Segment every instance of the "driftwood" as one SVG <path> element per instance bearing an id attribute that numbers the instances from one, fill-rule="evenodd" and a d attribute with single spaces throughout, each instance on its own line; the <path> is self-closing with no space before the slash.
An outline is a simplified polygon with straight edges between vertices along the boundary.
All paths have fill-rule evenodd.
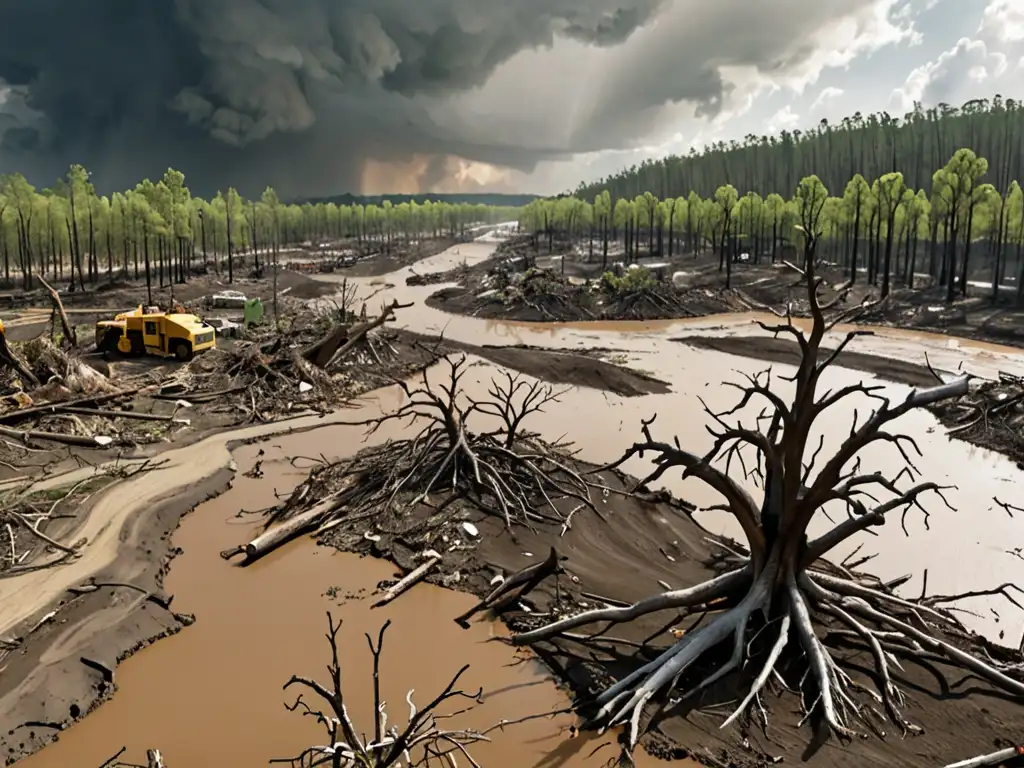
<path id="1" fill-rule="evenodd" d="M 381 313 L 374 320 L 352 325 L 340 325 L 335 328 L 325 337 L 303 350 L 302 357 L 319 368 L 325 369 L 357 345 L 371 331 L 382 326 L 392 319 L 396 310 L 412 306 L 412 304 L 402 304 L 394 300 L 390 305 L 384 307 Z"/>
<path id="2" fill-rule="evenodd" d="M 72 446 L 89 447 L 103 447 L 108 444 L 96 436 L 77 435 L 73 434 L 53 433 L 35 430 L 20 430 L 0 425 L 0 435 L 26 442 L 34 440 L 46 440 Z"/>
<path id="3" fill-rule="evenodd" d="M 82 397 L 58 403 L 50 403 L 12 411 L 0 414 L 0 424 L 5 424 L 29 418 L 35 418 L 59 412 L 63 408 L 103 404 L 124 397 L 128 397 L 136 394 L 141 390 L 135 389 Z"/>
<path id="4" fill-rule="evenodd" d="M 302 533 L 315 530 L 326 517 L 335 512 L 343 502 L 341 494 L 358 484 L 360 476 L 354 475 L 347 478 L 335 493 L 307 511 L 289 518 L 280 524 L 267 530 L 244 545 L 220 552 L 222 558 L 229 559 L 240 554 L 245 554 L 245 564 L 249 564 Z"/>
<path id="5" fill-rule="evenodd" d="M 991 766 L 1000 765 L 1017 757 L 1024 756 L 1024 746 L 1016 746 L 972 758 L 947 765 L 945 768 L 982 768 L 985 766 Z"/>
<path id="6" fill-rule="evenodd" d="M 568 558 L 559 556 L 555 548 L 551 547 L 548 556 L 542 561 L 522 569 L 501 582 L 495 589 L 465 613 L 455 618 L 455 622 L 468 629 L 468 619 L 483 610 L 498 611 L 529 593 L 547 577 L 561 571 L 560 563 Z"/>
<path id="7" fill-rule="evenodd" d="M 78 347 L 78 342 L 76 333 L 67 316 L 61 299 L 58 292 L 48 283 L 41 277 L 37 276 L 37 278 L 50 295 L 54 310 L 58 315 L 61 322 L 64 338 L 74 347 Z"/>
<path id="8" fill-rule="evenodd" d="M 56 413 L 64 413 L 112 418 L 123 418 L 135 420 L 142 420 L 168 422 L 172 421 L 176 418 L 171 415 L 154 414 L 131 411 L 87 408 L 72 406 L 60 406 L 54 409 Z"/>
<path id="9" fill-rule="evenodd" d="M 102 392 L 110 392 L 116 389 L 104 374 L 85 363 L 75 354 L 70 354 L 55 345 L 46 337 L 39 337 L 28 343 L 25 348 L 26 357 L 33 362 L 34 367 L 38 370 L 42 367 L 50 370 L 58 382 L 63 382 L 68 389 L 87 395 Z M 55 380 L 51 379 L 47 384 L 53 384 Z"/>
<path id="10" fill-rule="evenodd" d="M 14 369 L 27 385 L 37 388 L 40 384 L 39 380 L 29 368 L 27 364 L 9 345 L 4 331 L 0 331 L 0 364 L 4 364 Z"/>
<path id="11" fill-rule="evenodd" d="M 439 555 L 433 555 L 425 562 L 416 568 L 399 581 L 385 591 L 381 599 L 374 603 L 371 607 L 375 608 L 385 606 L 425 578 L 435 566 L 439 564 L 443 558 Z"/>
<path id="12" fill-rule="evenodd" d="M 127 750 L 127 747 L 122 747 L 117 753 L 102 763 L 98 768 L 167 768 L 160 751 L 156 749 L 149 749 L 146 753 L 146 758 L 147 762 L 144 766 L 137 763 L 122 762 L 121 758 Z"/>

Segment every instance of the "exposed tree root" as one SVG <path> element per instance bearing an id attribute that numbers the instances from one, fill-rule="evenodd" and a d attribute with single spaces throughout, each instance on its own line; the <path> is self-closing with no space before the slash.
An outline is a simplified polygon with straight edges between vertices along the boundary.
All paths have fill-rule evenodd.
<path id="1" fill-rule="evenodd" d="M 405 391 L 406 403 L 388 416 L 364 422 L 372 436 L 384 423 L 395 420 L 423 426 L 410 438 L 392 441 L 363 451 L 349 461 L 319 465 L 283 505 L 272 512 L 270 523 L 286 520 L 320 504 L 316 522 L 323 528 L 335 522 L 372 521 L 378 532 L 409 534 L 409 525 L 438 526 L 446 520 L 445 510 L 456 511 L 453 501 L 465 500 L 482 512 L 498 516 L 513 536 L 516 526 L 545 522 L 563 525 L 576 509 L 597 511 L 590 497 L 591 483 L 575 470 L 557 446 L 549 446 L 523 431 L 523 421 L 559 396 L 551 387 L 510 375 L 494 381 L 486 399 L 469 398 L 459 384 L 468 367 L 465 356 L 443 358 L 448 373 L 444 384 L 430 386 L 426 370 L 418 387 L 403 381 L 395 382 Z M 421 505 L 432 506 L 432 496 L 443 499 L 427 521 L 411 519 L 404 513 Z M 467 427 L 471 420 L 489 417 L 500 426 L 486 432 L 474 432 Z M 558 502 L 574 504 L 574 508 L 565 513 Z M 358 484 L 345 480 L 357 476 Z"/>
<path id="2" fill-rule="evenodd" d="M 823 312 L 842 299 L 842 289 L 830 303 L 820 302 L 813 272 L 813 236 L 808 238 L 806 279 L 813 326 L 807 335 L 790 322 L 765 328 L 795 337 L 803 353 L 792 401 L 786 402 L 770 388 L 770 374 L 748 378 L 737 406 L 721 414 L 704 407 L 713 424 L 714 447 L 703 456 L 688 452 L 676 441 L 656 441 L 651 432 L 652 419 L 642 423 L 642 438 L 618 461 L 602 469 L 613 469 L 634 456 L 651 456 L 655 468 L 636 485 L 642 491 L 674 467 L 712 487 L 726 502 L 718 507 L 736 517 L 746 537 L 746 551 L 727 550 L 737 567 L 704 583 L 655 595 L 628 606 L 586 611 L 512 637 L 514 644 L 591 642 L 613 625 L 669 608 L 689 614 L 718 610 L 717 616 L 686 631 L 678 641 L 602 692 L 595 700 L 579 702 L 588 726 L 600 729 L 627 725 L 626 751 L 632 751 L 641 735 L 644 709 L 650 702 L 669 710 L 746 666 L 756 671 L 722 728 L 747 715 L 756 703 L 762 718 L 767 718 L 758 698 L 773 679 L 791 680 L 794 667 L 803 671 L 797 688 L 803 698 L 805 719 L 814 718 L 842 740 L 867 736 L 865 729 L 878 733 L 886 719 L 905 733 L 920 730 L 902 713 L 906 702 L 890 671 L 904 659 L 937 659 L 970 671 L 999 689 L 1024 700 L 1024 664 L 1005 664 L 968 653 L 956 644 L 979 645 L 943 606 L 961 595 L 910 600 L 892 595 L 890 588 L 821 559 L 839 544 L 898 513 L 907 532 L 906 514 L 913 506 L 925 512 L 919 498 L 931 492 L 945 501 L 940 485 L 928 482 L 902 486 L 900 480 L 918 476 L 909 454 L 918 449 L 911 438 L 887 430 L 890 423 L 911 410 L 965 394 L 968 377 L 960 376 L 929 389 L 914 390 L 895 406 L 879 393 L 881 388 L 861 384 L 819 394 L 820 375 L 860 332 L 850 333 L 838 349 L 819 359 L 822 337 L 845 313 L 827 320 Z M 853 395 L 872 397 L 879 405 L 869 418 L 857 422 L 832 456 L 820 457 L 824 440 L 808 445 L 813 422 L 836 403 Z M 873 690 L 855 682 L 842 668 L 819 636 L 816 626 L 845 637 L 873 656 L 877 686 Z M 890 478 L 879 472 L 861 473 L 858 454 L 879 441 L 896 446 L 907 466 Z M 807 540 L 810 521 L 833 503 L 845 505 L 848 518 L 817 539 Z M 767 403 L 755 430 L 726 420 L 758 397 Z M 733 459 L 763 492 L 759 502 L 728 471 Z M 767 649 L 754 651 L 754 638 L 764 632 L 775 635 Z M 604 627 L 590 636 L 569 633 L 590 624 Z M 1006 585 L 996 591 L 1017 604 Z M 740 449 L 756 453 L 753 466 Z M 814 233 L 814 221 L 807 220 L 804 230 Z"/>

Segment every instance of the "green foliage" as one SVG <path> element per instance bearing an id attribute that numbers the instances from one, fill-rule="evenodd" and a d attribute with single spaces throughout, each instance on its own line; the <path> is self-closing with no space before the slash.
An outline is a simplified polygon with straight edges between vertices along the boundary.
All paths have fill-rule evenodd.
<path id="1" fill-rule="evenodd" d="M 633 269 L 626 269 L 621 277 L 609 271 L 602 274 L 600 282 L 601 290 L 607 293 L 620 295 L 633 293 L 654 288 L 658 282 L 656 276 L 648 269 L 644 267 Z"/>
<path id="2" fill-rule="evenodd" d="M 718 185 L 708 200 L 691 190 L 687 196 L 660 200 L 648 191 L 631 199 L 613 197 L 608 189 L 597 193 L 592 204 L 576 197 L 537 199 L 521 210 L 519 221 L 523 231 L 554 232 L 569 238 L 586 236 L 593 226 L 599 234 L 605 215 L 611 229 L 649 232 L 652 228 L 668 229 L 670 220 L 676 234 L 683 232 L 710 242 L 720 242 L 722 236 L 749 236 L 752 229 L 776 229 L 780 240 L 800 244 L 809 232 L 818 240 L 846 237 L 846 228 L 856 224 L 862 237 L 868 236 L 870 223 L 880 216 L 883 231 L 904 232 L 907 225 L 926 238 L 932 223 L 954 215 L 960 234 L 971 217 L 971 237 L 980 237 L 991 232 L 1004 212 L 1004 242 L 1015 243 L 1024 240 L 1024 197 L 1017 182 L 1010 182 L 1004 199 L 993 185 L 982 181 L 988 170 L 988 162 L 969 149 L 960 149 L 934 174 L 928 189 L 910 188 L 902 172 L 886 172 L 870 183 L 859 172 L 842 186 L 842 197 L 831 197 L 823 181 L 814 173 L 799 180 L 788 199 L 774 192 L 763 198 L 755 191 L 740 192 L 731 184 Z"/>
<path id="3" fill-rule="evenodd" d="M 236 252 L 251 248 L 253 243 L 295 244 L 343 238 L 412 242 L 427 237 L 458 234 L 472 224 L 515 220 L 520 210 L 464 203 L 406 201 L 343 205 L 327 202 L 284 205 L 270 186 L 257 200 L 245 200 L 231 187 L 208 201 L 192 196 L 183 173 L 169 168 L 157 182 L 146 178 L 132 189 L 99 197 L 86 169 L 72 164 L 64 178 L 57 181 L 52 188 L 38 191 L 19 173 L 0 177 L 0 265 L 8 276 L 12 266 L 26 274 L 37 271 L 51 273 L 71 255 L 103 250 L 108 269 L 117 264 L 127 268 L 130 258 L 147 244 L 154 248 L 162 240 L 165 253 L 177 254 L 177 243 L 199 250 L 201 239 L 214 253 L 223 253 L 230 238 Z M 570 208 L 578 226 L 590 226 L 591 207 L 577 200 Z M 97 280 L 100 264 L 95 252 L 87 254 L 90 278 Z"/>

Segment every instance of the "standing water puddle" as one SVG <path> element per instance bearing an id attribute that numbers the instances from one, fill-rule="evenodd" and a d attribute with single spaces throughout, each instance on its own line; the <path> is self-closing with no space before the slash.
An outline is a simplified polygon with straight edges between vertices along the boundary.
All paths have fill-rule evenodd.
<path id="1" fill-rule="evenodd" d="M 493 253 L 493 242 L 466 243 L 385 277 L 358 280 L 365 295 L 374 294 L 369 306 L 395 299 L 415 305 L 398 311 L 395 326 L 427 333 L 444 333 L 445 338 L 476 345 L 527 345 L 552 349 L 605 348 L 625 359 L 628 366 L 671 383 L 672 393 L 625 399 L 597 391 L 575 388 L 530 425 L 550 439 L 567 435 L 579 446 L 581 458 L 600 464 L 614 460 L 639 437 L 640 420 L 659 413 L 653 434 L 666 439 L 676 434 L 688 449 L 702 453 L 713 445 L 699 396 L 715 411 L 733 407 L 740 393 L 721 382 L 741 382 L 743 374 L 753 375 L 770 367 L 768 362 L 690 347 L 670 340 L 685 335 L 768 337 L 753 322 L 779 323 L 777 316 L 755 314 L 644 322 L 518 323 L 454 316 L 425 305 L 424 300 L 442 286 L 405 286 L 405 279 L 413 272 L 424 274 L 482 261 Z M 1010 551 L 1024 543 L 1024 519 L 1012 519 L 992 499 L 1012 500 L 1020 471 L 1003 456 L 945 437 L 945 428 L 926 412 L 913 412 L 893 426 L 916 440 L 923 455 L 914 459 L 923 479 L 958 486 L 944 495 L 958 512 L 950 512 L 938 497 L 922 498 L 931 515 L 926 524 L 920 510 L 911 510 L 906 517 L 908 540 L 897 517 L 873 536 L 865 533 L 832 552 L 838 560 L 863 543 L 860 555 L 876 553 L 868 568 L 885 579 L 915 574 L 904 593 L 919 595 L 923 571 L 928 570 L 929 594 L 949 594 L 993 588 L 1005 583 L 1024 583 L 1024 563 Z M 1024 376 L 1024 357 L 1019 350 L 931 334 L 878 327 L 873 336 L 856 340 L 850 350 L 924 365 L 926 356 L 935 367 L 953 372 L 962 366 L 978 375 L 996 379 L 999 370 Z M 1024 633 L 1024 615 L 1001 599 L 962 605 L 980 615 L 962 614 L 968 626 L 1015 647 Z M 835 449 L 848 432 L 857 408 L 863 414 L 874 405 L 867 398 L 849 398 L 817 422 L 817 432 L 825 436 L 824 453 Z M 895 400 L 906 396 L 910 389 L 848 368 L 831 368 L 822 379 L 822 391 L 862 381 L 885 386 L 885 394 Z M 864 471 L 883 470 L 893 477 L 902 465 L 894 447 L 877 444 L 861 456 Z M 664 486 L 702 507 L 720 502 L 699 480 L 682 482 L 669 477 Z M 717 513 L 700 513 L 700 522 L 716 533 L 740 536 L 735 520 Z M 623 469 L 639 477 L 652 469 L 649 462 L 633 458 Z M 774 387 L 785 393 L 781 375 L 793 373 L 793 367 L 774 363 Z M 838 343 L 855 326 L 840 326 L 826 338 L 826 345 Z M 826 531 L 831 524 L 821 515 L 810 533 Z M 339 276 L 325 275 L 322 280 L 342 280 Z M 748 420 L 758 411 L 747 410 Z"/>

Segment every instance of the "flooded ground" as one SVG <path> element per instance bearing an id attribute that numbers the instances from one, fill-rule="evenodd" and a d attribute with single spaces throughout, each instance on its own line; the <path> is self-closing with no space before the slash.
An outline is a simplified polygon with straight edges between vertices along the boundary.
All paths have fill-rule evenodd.
<path id="1" fill-rule="evenodd" d="M 496 720 L 554 709 L 566 702 L 533 663 L 515 664 L 510 648 L 487 640 L 498 626 L 479 623 L 466 633 L 451 622 L 474 598 L 423 586 L 385 609 L 370 611 L 365 600 L 344 600 L 392 575 L 391 566 L 332 553 L 300 540 L 246 570 L 224 563 L 216 553 L 248 538 L 248 524 L 238 511 L 268 506 L 302 477 L 282 460 L 298 454 L 337 457 L 359 449 L 361 429 L 328 425 L 313 432 L 274 438 L 268 444 L 248 446 L 235 453 L 241 471 L 249 467 L 260 447 L 267 451 L 261 481 L 237 476 L 233 490 L 193 512 L 173 539 L 186 553 L 175 560 L 166 584 L 178 610 L 196 613 L 196 625 L 137 654 L 118 669 L 118 695 L 25 764 L 28 768 L 99 765 L 126 743 L 137 761 L 148 746 L 162 748 L 170 768 L 264 764 L 269 756 L 288 756 L 320 738 L 316 728 L 284 710 L 280 686 L 293 673 L 323 677 L 327 658 L 325 609 L 346 618 L 344 670 L 356 712 L 366 722 L 369 660 L 361 632 L 375 630 L 387 617 L 395 620 L 387 642 L 386 696 L 404 715 L 404 690 L 415 686 L 419 700 L 444 685 L 462 662 L 472 663 L 466 686 L 484 686 L 491 696 L 464 724 L 483 728 Z M 602 347 L 619 352 L 630 365 L 672 382 L 673 392 L 630 399 L 588 389 L 573 389 L 529 426 L 552 440 L 567 434 L 578 444 L 581 459 L 601 463 L 615 459 L 637 437 L 640 420 L 659 412 L 655 435 L 678 436 L 693 451 L 711 447 L 698 395 L 716 410 L 732 404 L 735 394 L 720 382 L 766 368 L 763 362 L 695 349 L 669 340 L 677 335 L 751 333 L 751 317 L 679 322 L 540 327 L 451 317 L 420 304 L 398 312 L 398 325 L 474 344 L 527 344 L 550 348 Z M 959 486 L 947 494 L 956 514 L 931 499 L 928 530 L 919 511 L 907 516 L 908 543 L 898 522 L 837 552 L 838 558 L 863 541 L 862 554 L 877 553 L 870 570 L 885 578 L 915 573 L 906 593 L 920 593 L 920 574 L 928 568 L 930 594 L 989 588 L 1005 582 L 1024 582 L 1024 563 L 1005 550 L 1024 539 L 1024 522 L 994 507 L 993 496 L 1008 497 L 1019 472 L 1005 459 L 948 439 L 932 416 L 917 413 L 898 424 L 917 440 L 923 454 L 917 463 L 927 479 Z M 567 719 L 522 725 L 476 753 L 485 767 L 602 765 L 611 750 L 583 759 L 599 742 L 566 739 Z M 1001 370 L 1024 373 L 1021 358 L 993 347 L 886 331 L 856 346 L 859 351 L 922 360 L 926 349 L 934 365 L 953 371 L 962 359 L 980 375 Z M 964 623 L 1015 646 L 1024 631 L 1024 615 L 981 601 Z M 383 299 L 419 300 L 438 287 L 406 288 L 407 271 L 364 281 L 365 293 L 377 292 L 367 310 Z M 419 273 L 449 268 L 463 259 L 486 259 L 494 245 L 465 244 L 415 267 Z M 846 435 L 856 402 L 819 425 L 829 449 Z M 696 481 L 666 483 L 676 493 L 704 507 L 718 501 Z M 892 468 L 896 452 L 881 449 L 866 457 L 864 470 Z M 738 533 L 720 513 L 704 512 L 698 518 L 711 531 Z M 871 377 L 837 368 L 822 383 L 830 388 Z M 481 360 L 465 381 L 474 392 L 496 372 Z M 186 463 L 195 471 L 212 457 L 193 454 Z M 636 459 L 624 469 L 641 474 L 645 463 Z M 368 417 L 349 410 L 344 421 Z M 895 397 L 907 388 L 887 383 Z"/>
<path id="2" fill-rule="evenodd" d="M 61 740 L 23 762 L 26 768 L 98 766 L 124 745 L 127 759 L 140 760 L 148 747 L 160 747 L 168 766 L 196 768 L 265 765 L 269 757 L 289 757 L 324 738 L 312 719 L 284 710 L 296 697 L 280 689 L 293 673 L 327 681 L 326 610 L 345 621 L 341 632 L 342 664 L 349 709 L 362 729 L 372 729 L 372 667 L 364 633 L 374 636 L 386 620 L 394 622 L 386 635 L 382 690 L 394 723 L 407 716 L 406 693 L 412 687 L 420 705 L 439 693 L 463 664 L 470 664 L 461 687 L 471 692 L 483 687 L 485 702 L 450 725 L 484 730 L 497 722 L 560 709 L 568 703 L 537 662 L 490 638 L 503 630 L 500 624 L 481 622 L 464 631 L 451 620 L 477 601 L 471 596 L 425 585 L 387 607 L 371 611 L 369 597 L 379 581 L 394 577 L 390 564 L 318 548 L 308 540 L 299 540 L 246 569 L 226 563 L 217 553 L 249 537 L 253 519 L 238 514 L 274 503 L 273 492 L 286 493 L 306 475 L 288 463 L 286 457 L 307 454 L 341 455 L 361 445 L 362 428 L 331 427 L 309 434 L 275 438 L 270 443 L 239 449 L 235 454 L 241 473 L 249 469 L 261 449 L 265 476 L 257 480 L 239 475 L 230 491 L 194 510 L 173 538 L 185 553 L 176 559 L 166 584 L 178 610 L 196 614 L 196 625 L 137 654 L 118 668 L 116 696 L 62 736 Z M 568 739 L 567 730 L 574 718 L 564 715 L 513 726 L 471 752 L 487 768 L 594 765 L 583 758 L 612 737 Z M 613 756 L 610 746 L 594 758 Z"/>
<path id="3" fill-rule="evenodd" d="M 585 460 L 601 464 L 616 459 L 639 435 L 640 420 L 659 413 L 654 435 L 678 436 L 691 451 L 709 450 L 713 441 L 704 426 L 709 422 L 698 397 L 717 411 L 733 406 L 739 393 L 720 384 L 767 369 L 766 362 L 693 348 L 670 340 L 683 335 L 764 335 L 753 321 L 778 322 L 773 316 L 744 315 L 677 321 L 559 324 L 511 323 L 452 316 L 426 306 L 421 301 L 439 286 L 405 286 L 409 269 L 364 283 L 364 293 L 382 301 L 418 302 L 397 314 L 397 327 L 444 334 L 446 338 L 473 344 L 530 345 L 545 348 L 604 348 L 615 354 L 617 361 L 671 383 L 672 393 L 625 399 L 592 390 L 573 389 L 535 427 L 547 438 L 571 435 Z M 911 573 L 916 576 L 905 588 L 907 594 L 920 594 L 923 571 L 928 570 L 929 594 L 949 594 L 1024 582 L 1024 562 L 1010 550 L 1024 540 L 1024 520 L 1009 517 L 992 499 L 1011 497 L 1020 471 L 1002 456 L 947 438 L 936 418 L 920 411 L 902 418 L 897 425 L 916 440 L 923 454 L 914 461 L 926 480 L 958 486 L 945 494 L 956 513 L 949 512 L 937 497 L 924 504 L 931 514 L 926 523 L 920 511 L 911 511 L 906 518 L 910 542 L 898 523 L 881 529 L 878 536 L 865 535 L 834 551 L 839 560 L 863 542 L 862 555 L 877 553 L 871 570 L 886 579 Z M 879 328 L 874 336 L 856 340 L 851 350 L 925 364 L 925 357 L 940 370 L 955 371 L 962 366 L 980 376 L 997 377 L 999 370 L 1024 376 L 1024 357 L 1019 350 L 926 334 Z M 1024 614 L 1005 602 L 978 603 L 969 607 L 980 615 L 964 614 L 963 622 L 994 639 L 1016 646 L 1024 633 Z M 453 249 L 414 267 L 417 273 L 440 271 L 487 258 L 494 246 L 478 242 Z M 834 410 L 816 426 L 826 438 L 825 450 L 834 449 L 848 432 L 855 410 L 871 407 L 865 398 Z M 904 396 L 910 389 L 843 368 L 833 368 L 823 377 L 822 388 L 835 388 L 860 381 L 883 385 L 893 399 Z M 701 506 L 718 501 L 699 480 L 683 482 L 668 480 L 665 487 Z M 883 446 L 864 457 L 864 470 L 891 470 L 900 457 L 892 446 Z M 700 514 L 700 522 L 714 532 L 739 536 L 739 530 L 732 519 L 713 512 Z M 624 470 L 640 476 L 647 463 L 638 459 L 625 464 Z M 829 528 L 829 520 L 820 517 L 811 533 Z M 832 334 L 837 342 L 852 328 L 838 327 Z M 794 371 L 790 366 L 775 365 L 780 374 Z"/>

